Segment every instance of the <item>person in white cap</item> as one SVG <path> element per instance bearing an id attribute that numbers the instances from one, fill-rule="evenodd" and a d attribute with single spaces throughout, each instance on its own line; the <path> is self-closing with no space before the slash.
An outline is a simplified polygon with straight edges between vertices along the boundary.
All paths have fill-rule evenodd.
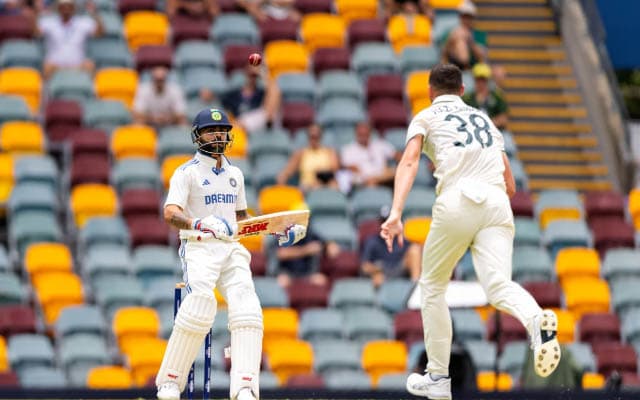
<path id="1" fill-rule="evenodd" d="M 442 62 L 454 64 L 462 70 L 467 70 L 471 68 L 478 62 L 486 62 L 486 33 L 474 29 L 474 20 L 478 11 L 472 1 L 468 0 L 464 0 L 462 4 L 457 8 L 460 20 L 460 25 L 451 31 L 443 47 L 442 54 Z"/>

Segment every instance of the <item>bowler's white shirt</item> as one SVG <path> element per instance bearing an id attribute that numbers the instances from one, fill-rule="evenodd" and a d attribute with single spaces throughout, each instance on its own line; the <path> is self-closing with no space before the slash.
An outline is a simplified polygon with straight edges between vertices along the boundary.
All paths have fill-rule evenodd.
<path id="1" fill-rule="evenodd" d="M 38 22 L 39 28 L 45 38 L 46 56 L 47 61 L 63 67 L 78 67 L 85 59 L 85 50 L 86 42 L 89 37 L 93 36 L 97 28 L 96 22 L 89 16 L 78 15 L 74 16 L 65 24 L 58 15 L 53 15 L 42 18 Z"/>
<path id="2" fill-rule="evenodd" d="M 236 223 L 236 211 L 247 209 L 243 174 L 239 168 L 230 164 L 226 157 L 222 157 L 221 169 L 217 169 L 215 159 L 197 152 L 194 158 L 177 168 L 174 172 L 170 181 L 169 191 L 164 206 L 171 204 L 177 205 L 183 209 L 186 215 L 192 218 L 203 218 L 210 215 L 224 218 L 231 224 Z M 181 236 L 187 233 L 181 230 Z"/>
<path id="3" fill-rule="evenodd" d="M 421 111 L 412 119 L 407 132 L 406 142 L 419 134 L 424 136 L 423 143 L 423 151 L 435 165 L 434 175 L 437 180 L 436 193 L 440 193 L 444 188 L 455 184 L 462 178 L 467 178 L 474 181 L 498 185 L 504 185 L 504 165 L 501 154 L 504 150 L 504 140 L 500 132 L 485 113 L 464 103 L 460 97 L 455 95 L 443 95 L 435 98 L 431 106 Z"/>

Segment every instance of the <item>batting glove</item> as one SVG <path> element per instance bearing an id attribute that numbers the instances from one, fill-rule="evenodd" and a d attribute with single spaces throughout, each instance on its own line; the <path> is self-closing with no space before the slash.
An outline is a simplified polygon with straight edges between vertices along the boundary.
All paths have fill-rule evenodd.
<path id="1" fill-rule="evenodd" d="M 278 245 L 281 247 L 288 247 L 298 242 L 306 236 L 307 229 L 304 225 L 294 224 L 285 229 L 284 234 L 278 236 Z"/>
<path id="2" fill-rule="evenodd" d="M 232 241 L 235 230 L 224 218 L 213 216 L 208 216 L 202 219 L 193 219 L 192 228 L 211 235 L 215 238 L 221 240 Z"/>

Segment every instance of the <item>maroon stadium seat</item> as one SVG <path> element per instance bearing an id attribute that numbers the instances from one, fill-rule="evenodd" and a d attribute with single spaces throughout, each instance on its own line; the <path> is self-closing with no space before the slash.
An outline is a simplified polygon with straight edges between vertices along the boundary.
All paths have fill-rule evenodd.
<path id="1" fill-rule="evenodd" d="M 329 70 L 348 70 L 350 67 L 350 58 L 351 56 L 349 50 L 346 48 L 331 47 L 333 48 L 317 48 L 313 54 L 313 69 L 315 74 L 319 75 L 323 72 Z"/>
<path id="2" fill-rule="evenodd" d="M 225 48 L 224 52 L 224 56 L 225 70 L 227 74 L 237 69 L 242 69 L 247 65 L 247 61 L 250 54 L 255 53 L 260 51 L 260 48 L 258 46 L 248 45 L 230 45 Z"/>
<path id="3" fill-rule="evenodd" d="M 622 378 L 622 384 L 623 388 L 631 388 L 637 391 L 640 387 L 640 376 L 638 376 L 638 374 L 630 372 L 624 372 L 621 374 Z"/>
<path id="4" fill-rule="evenodd" d="M 241 12 L 246 11 L 238 4 L 237 0 L 217 0 L 218 4 L 220 8 L 221 12 L 225 13 L 232 12 Z"/>
<path id="5" fill-rule="evenodd" d="M 5 337 L 20 333 L 36 333 L 36 316 L 34 310 L 30 307 L 26 305 L 14 305 L 12 306 L 4 306 L 0 307 L 0 335 L 5 336 Z"/>
<path id="6" fill-rule="evenodd" d="M 298 29 L 299 29 L 298 23 L 290 19 L 278 20 L 268 18 L 259 23 L 262 44 L 263 46 L 270 41 L 279 40 L 297 40 Z"/>
<path id="7" fill-rule="evenodd" d="M 608 191 L 600 191 L 596 192 L 586 192 L 584 199 L 584 205 L 588 220 L 589 218 L 600 216 L 615 216 L 624 217 L 624 196 L 618 192 Z"/>
<path id="8" fill-rule="evenodd" d="M 169 245 L 169 238 L 170 232 L 167 224 L 158 217 L 152 216 L 144 215 L 142 216 L 131 216 L 126 219 L 129 228 L 132 246 L 135 247 L 142 245 Z"/>
<path id="9" fill-rule="evenodd" d="M 398 74 L 379 74 L 369 76 L 366 83 L 367 103 L 370 104 L 375 100 L 387 98 L 402 101 L 403 99 L 403 95 L 404 85 L 402 76 Z"/>
<path id="10" fill-rule="evenodd" d="M 369 219 L 361 222 L 358 226 L 358 240 L 360 251 L 363 248 L 364 244 L 369 237 L 379 234 L 380 230 L 380 225 L 381 225 L 380 221 L 376 218 L 377 219 Z"/>
<path id="11" fill-rule="evenodd" d="M 326 307 L 329 294 L 329 289 L 327 285 L 319 285 L 311 282 L 307 279 L 294 279 L 288 289 L 289 300 L 291 307 L 300 312 L 307 308 L 318 307 Z"/>
<path id="12" fill-rule="evenodd" d="M 33 25 L 28 17 L 21 15 L 0 15 L 0 42 L 9 39 L 31 39 L 33 36 Z"/>
<path id="13" fill-rule="evenodd" d="M 131 11 L 149 10 L 154 11 L 156 10 L 156 0 L 119 0 L 118 5 L 118 9 L 120 14 L 124 16 L 126 14 Z"/>
<path id="14" fill-rule="evenodd" d="M 533 201 L 529 192 L 523 191 L 517 191 L 511 199 L 511 206 L 514 216 L 533 217 L 534 213 L 534 208 Z"/>
<path id="15" fill-rule="evenodd" d="M 322 256 L 320 264 L 320 270 L 325 274 L 333 281 L 337 279 L 348 277 L 354 277 L 358 275 L 360 266 L 360 257 L 357 251 L 342 250 L 338 255 L 333 258 Z"/>
<path id="16" fill-rule="evenodd" d="M 608 342 L 592 346 L 597 362 L 597 366 L 598 372 L 604 375 L 605 377 L 609 376 L 611 372 L 616 371 L 620 373 L 628 372 L 635 373 L 637 372 L 637 357 L 633 346 L 627 344 L 623 344 L 619 342 Z"/>
<path id="17" fill-rule="evenodd" d="M 298 129 L 305 128 L 312 124 L 314 120 L 314 107 L 305 102 L 294 102 L 292 103 L 285 103 L 282 107 L 282 126 L 290 131 L 290 132 L 295 133 Z"/>
<path id="18" fill-rule="evenodd" d="M 407 126 L 408 113 L 404 105 L 403 101 L 395 99 L 380 99 L 369 104 L 368 111 L 369 117 L 374 128 L 383 134 L 387 129 L 394 128 L 403 128 Z"/>
<path id="19" fill-rule="evenodd" d="M 181 42 L 187 40 L 208 40 L 210 22 L 206 19 L 196 19 L 181 15 L 177 15 L 171 19 L 172 42 L 175 47 Z"/>
<path id="20" fill-rule="evenodd" d="M 635 245 L 635 238 L 634 240 L 635 231 L 633 225 L 627 222 L 622 218 L 618 216 L 602 216 L 598 217 L 593 217 L 588 221 L 593 233 L 594 246 L 602 258 L 606 255 L 607 250 L 614 248 L 627 247 L 633 248 Z"/>
<path id="21" fill-rule="evenodd" d="M 333 0 L 295 0 L 295 8 L 304 14 L 309 13 L 331 13 Z"/>
<path id="22" fill-rule="evenodd" d="M 253 276 L 264 276 L 266 272 L 267 258 L 266 254 L 261 251 L 251 251 L 251 259 L 250 266 Z"/>
<path id="23" fill-rule="evenodd" d="M 394 331 L 396 340 L 402 341 L 406 343 L 409 348 L 413 343 L 423 341 L 423 327 L 420 310 L 406 310 L 396 314 L 394 318 Z"/>
<path id="24" fill-rule="evenodd" d="M 6 371 L 8 372 L 4 372 L 0 373 L 0 387 L 5 388 L 13 387 L 17 387 L 20 386 L 19 380 L 15 372 L 11 371 Z"/>
<path id="25" fill-rule="evenodd" d="M 323 378 L 319 375 L 313 374 L 296 374 L 289 376 L 289 377 L 286 383 L 286 388 L 311 389 L 315 389 L 324 388 L 324 382 Z"/>
<path id="26" fill-rule="evenodd" d="M 361 19 L 352 21 L 348 28 L 349 47 L 353 49 L 358 44 L 364 42 L 385 42 L 386 28 L 385 21 L 381 19 Z"/>
<path id="27" fill-rule="evenodd" d="M 500 316 L 500 333 L 499 341 L 497 336 L 495 319 L 496 317 L 495 313 L 490 316 L 487 322 L 488 336 L 489 340 L 497 342 L 499 347 L 503 348 L 505 344 L 514 341 L 527 341 L 527 333 L 525 327 L 514 317 L 501 311 Z"/>
<path id="28" fill-rule="evenodd" d="M 136 62 L 136 67 L 138 71 L 143 71 L 158 66 L 164 66 L 171 69 L 172 63 L 173 51 L 170 46 L 162 45 L 144 45 L 138 49 L 135 56 Z"/>
<path id="29" fill-rule="evenodd" d="M 542 308 L 560 308 L 561 306 L 562 289 L 557 282 L 527 282 L 522 285 L 534 298 Z"/>
<path id="30" fill-rule="evenodd" d="M 82 124 L 82 110 L 80 106 L 76 101 L 57 99 L 52 99 L 48 101 L 45 112 L 45 128 L 47 131 L 53 128 L 62 126 L 71 129 L 80 127 Z"/>
<path id="31" fill-rule="evenodd" d="M 159 218 L 161 198 L 158 192 L 152 189 L 130 189 L 123 192 L 120 198 L 120 203 L 122 215 L 123 217 L 127 218 L 131 216 L 142 216 L 144 215 Z"/>
<path id="32" fill-rule="evenodd" d="M 108 157 L 105 155 L 88 153 L 90 154 L 80 154 L 74 157 L 71 165 L 70 182 L 72 186 L 84 183 L 97 183 L 108 184 L 110 177 L 110 165 Z"/>
<path id="33" fill-rule="evenodd" d="M 608 313 L 588 313 L 583 315 L 578 323 L 579 339 L 580 341 L 589 343 L 593 346 L 606 342 L 620 342 L 620 321 L 616 315 Z"/>
<path id="34" fill-rule="evenodd" d="M 108 156 L 109 152 L 109 143 L 107 135 L 105 132 L 99 129 L 89 128 L 82 128 L 72 132 L 70 136 L 71 142 L 71 152 L 74 157 L 80 154 L 94 154 Z"/>

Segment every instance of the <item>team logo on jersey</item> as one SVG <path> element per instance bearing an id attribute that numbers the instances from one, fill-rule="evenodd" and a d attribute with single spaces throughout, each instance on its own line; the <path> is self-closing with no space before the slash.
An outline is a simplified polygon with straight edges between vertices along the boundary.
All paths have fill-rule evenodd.
<path id="1" fill-rule="evenodd" d="M 237 185 L 237 181 L 233 177 L 229 179 L 229 182 L 231 186 L 235 188 Z"/>
<path id="2" fill-rule="evenodd" d="M 222 118 L 222 114 L 216 109 L 211 109 L 211 118 L 215 121 L 220 121 Z"/>
<path id="3" fill-rule="evenodd" d="M 211 183 L 207 180 L 209 179 L 205 179 L 202 184 L 202 186 L 208 185 Z"/>

